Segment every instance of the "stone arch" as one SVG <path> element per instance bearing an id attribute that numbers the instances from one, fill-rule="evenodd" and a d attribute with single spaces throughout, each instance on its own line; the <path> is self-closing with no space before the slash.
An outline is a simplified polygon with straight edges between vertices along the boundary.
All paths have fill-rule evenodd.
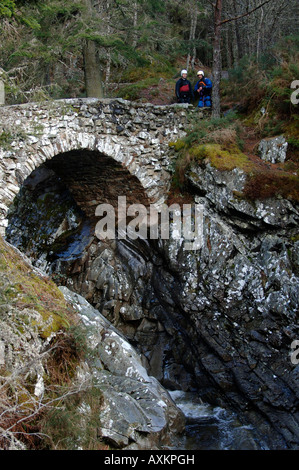
<path id="1" fill-rule="evenodd" d="M 159 183 L 159 175 L 148 171 L 152 159 L 155 155 L 147 154 L 147 158 L 140 158 L 124 145 L 123 139 L 119 139 L 117 136 L 103 135 L 96 135 L 92 133 L 82 132 L 66 132 L 58 136 L 54 139 L 47 137 L 43 137 L 33 145 L 24 147 L 22 154 L 28 154 L 25 158 L 23 166 L 25 171 L 24 176 L 26 177 L 41 164 L 50 160 L 60 154 L 70 153 L 73 151 L 94 151 L 111 158 L 122 165 L 128 172 L 139 180 L 147 195 L 153 202 L 157 201 L 161 196 L 161 191 L 157 190 L 161 186 Z"/>
<path id="2" fill-rule="evenodd" d="M 73 150 L 59 154 L 44 163 L 45 167 L 53 171 L 61 178 L 70 191 L 78 205 L 89 218 L 93 218 L 95 214 L 95 210 L 98 205 L 102 203 L 106 203 L 110 204 L 117 209 L 119 196 L 126 196 L 127 205 L 138 203 L 149 206 L 151 201 L 140 181 L 135 175 L 132 175 L 126 167 L 109 156 L 96 150 L 85 150 Z"/>
<path id="3" fill-rule="evenodd" d="M 27 255 L 40 262 L 46 260 L 55 264 L 60 256 L 61 245 L 65 245 L 67 254 L 74 236 L 77 242 L 86 249 L 95 237 L 95 228 L 98 221 L 96 210 L 99 204 L 106 203 L 114 206 L 116 229 L 118 225 L 118 196 L 125 196 L 127 206 L 137 203 L 149 208 L 151 201 L 148 197 L 144 188 L 138 178 L 134 175 L 122 164 L 111 157 L 97 150 L 79 149 L 57 152 L 70 148 L 65 145 L 61 148 L 51 146 L 51 151 L 46 154 L 40 155 L 32 161 L 31 156 L 30 167 L 31 173 L 26 177 L 28 170 L 28 164 L 25 171 L 18 179 L 18 193 L 22 187 L 21 195 L 14 198 L 15 202 L 13 206 L 8 205 L 7 222 L 4 233 L 8 241 L 19 248 Z M 39 257 L 44 248 L 46 257 Z M 55 250 L 58 245 L 60 250 Z"/>
<path id="4" fill-rule="evenodd" d="M 94 155 L 100 161 L 108 163 L 115 171 L 118 176 L 122 176 L 127 183 L 131 183 L 135 193 L 133 197 L 128 185 L 124 185 L 118 190 L 119 195 L 128 195 L 128 204 L 135 202 L 145 204 L 154 203 L 158 205 L 164 201 L 167 185 L 167 179 L 170 180 L 170 176 L 161 184 L 160 178 L 161 174 L 156 171 L 150 170 L 152 154 L 147 153 L 147 157 L 140 160 L 123 143 L 123 139 L 119 139 L 115 136 L 105 135 L 97 135 L 85 132 L 65 132 L 54 137 L 43 136 L 39 139 L 29 138 L 29 142 L 23 143 L 21 149 L 15 152 L 9 151 L 9 158 L 18 160 L 1 189 L 0 198 L 0 233 L 4 234 L 8 222 L 7 215 L 9 207 L 25 181 L 36 169 L 43 165 L 53 167 L 53 163 L 66 156 L 72 158 L 81 154 L 83 162 L 84 155 Z M 94 203 L 89 206 L 94 208 L 100 201 L 114 203 L 115 198 L 106 198 L 102 193 L 102 198 L 94 199 Z"/>
<path id="5" fill-rule="evenodd" d="M 143 188 L 149 200 L 158 206 L 165 201 L 170 186 L 172 153 L 169 149 L 169 143 L 183 136 L 189 121 L 188 105 L 178 105 L 158 106 L 148 103 L 139 104 L 121 99 L 74 98 L 40 103 L 31 103 L 0 107 L 0 120 L 4 131 L 8 137 L 8 145 L 0 147 L 0 234 L 5 233 L 8 207 L 14 199 L 25 179 L 38 167 L 57 155 L 78 150 L 95 151 L 110 157 L 128 170 L 129 174 L 135 176 Z"/>

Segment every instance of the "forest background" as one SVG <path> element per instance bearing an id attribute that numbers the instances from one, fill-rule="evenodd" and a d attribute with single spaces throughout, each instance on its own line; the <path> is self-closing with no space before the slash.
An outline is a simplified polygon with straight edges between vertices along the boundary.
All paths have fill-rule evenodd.
<path id="1" fill-rule="evenodd" d="M 246 126 L 244 135 L 251 137 L 247 150 L 250 154 L 260 138 L 284 133 L 289 143 L 289 153 L 297 169 L 299 145 L 298 104 L 291 100 L 292 86 L 299 78 L 299 0 L 208 0 L 204 1 L 186 0 L 109 0 L 0 0 L 0 77 L 5 84 L 6 104 L 75 97 L 120 97 L 125 99 L 162 105 L 176 102 L 174 88 L 182 68 L 187 68 L 189 80 L 195 85 L 197 71 L 202 69 L 213 82 L 213 118 L 219 118 L 233 110 Z M 199 141 L 198 127 L 191 135 L 189 146 Z M 208 123 L 199 127 L 211 135 Z M 7 138 L 4 128 L 0 140 Z M 241 138 L 236 143 L 240 146 Z"/>

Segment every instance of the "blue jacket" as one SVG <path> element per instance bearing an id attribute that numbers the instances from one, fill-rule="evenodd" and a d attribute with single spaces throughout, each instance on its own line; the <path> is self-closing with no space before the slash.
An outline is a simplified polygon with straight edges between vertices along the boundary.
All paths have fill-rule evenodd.
<path id="1" fill-rule="evenodd" d="M 205 95 L 210 95 L 212 88 L 212 81 L 208 78 L 203 77 L 203 78 L 196 83 L 194 90 L 194 91 L 197 95 L 197 90 L 201 87 L 203 88 L 201 93 Z"/>

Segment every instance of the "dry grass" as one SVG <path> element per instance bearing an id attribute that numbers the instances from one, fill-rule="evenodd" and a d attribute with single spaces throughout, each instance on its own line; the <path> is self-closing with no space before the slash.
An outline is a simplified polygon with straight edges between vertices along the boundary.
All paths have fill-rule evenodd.
<path id="1" fill-rule="evenodd" d="M 26 449 L 36 449 L 41 445 L 40 422 L 47 411 L 52 408 L 64 393 L 65 387 L 73 389 L 72 381 L 74 380 L 76 369 L 84 353 L 84 347 L 76 342 L 75 326 L 70 329 L 70 325 L 76 325 L 77 315 L 66 302 L 61 292 L 52 281 L 34 272 L 31 267 L 19 254 L 0 237 L 0 340 L 5 346 L 5 363 L 0 368 L 0 449 L 21 449 L 23 444 Z M 43 395 L 36 395 L 36 386 L 39 376 L 43 378 L 44 390 Z"/>
<path id="2" fill-rule="evenodd" d="M 266 170 L 264 171 L 256 172 L 248 178 L 247 182 L 244 189 L 244 196 L 252 200 L 260 199 L 274 198 L 281 197 L 295 202 L 299 202 L 299 176 L 282 171 Z"/>
<path id="3" fill-rule="evenodd" d="M 227 127 L 229 128 L 217 129 L 211 132 L 201 139 L 201 143 L 210 143 L 219 144 L 227 148 L 227 147 L 236 146 L 237 137 L 237 133 L 236 129 L 232 127 Z"/>

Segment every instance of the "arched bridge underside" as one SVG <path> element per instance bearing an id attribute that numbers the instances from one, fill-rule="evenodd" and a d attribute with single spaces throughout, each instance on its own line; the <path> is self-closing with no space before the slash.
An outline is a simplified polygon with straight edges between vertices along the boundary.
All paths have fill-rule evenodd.
<path id="1" fill-rule="evenodd" d="M 0 233 L 4 234 L 7 223 L 7 215 L 9 207 L 26 179 L 34 178 L 34 170 L 44 166 L 54 171 L 69 187 L 78 205 L 90 216 L 94 215 L 96 205 L 105 202 L 114 204 L 118 196 L 126 196 L 128 204 L 135 202 L 143 204 L 154 203 L 158 205 L 164 201 L 169 188 L 171 177 L 171 153 L 168 144 L 184 135 L 188 118 L 188 105 L 157 106 L 150 104 L 139 104 L 119 99 L 94 99 L 86 98 L 0 107 Z"/>

